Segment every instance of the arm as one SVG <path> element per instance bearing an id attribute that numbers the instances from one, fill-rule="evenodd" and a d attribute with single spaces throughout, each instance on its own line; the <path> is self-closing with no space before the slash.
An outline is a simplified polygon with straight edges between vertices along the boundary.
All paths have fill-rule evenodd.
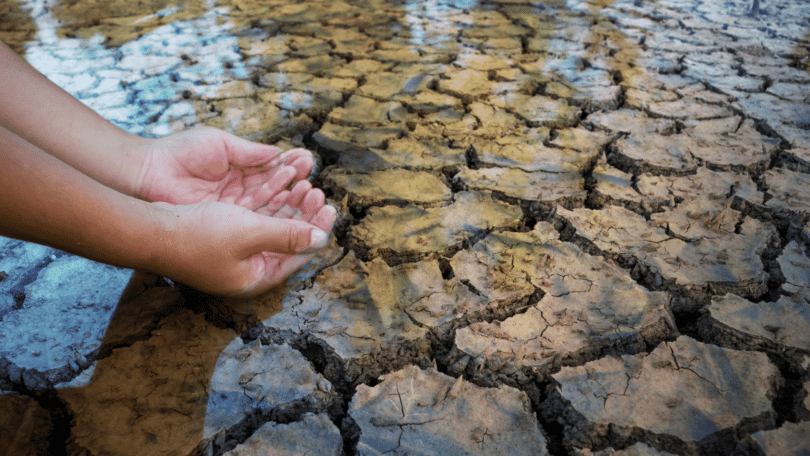
<path id="1" fill-rule="evenodd" d="M 0 126 L 6 129 L 105 185 L 131 195 L 135 195 L 137 171 L 141 169 L 143 157 L 138 151 L 148 140 L 127 133 L 106 120 L 56 85 L 32 67 L 4 44 L 0 42 L 0 98 L 2 105 L 0 112 Z"/>
<path id="2" fill-rule="evenodd" d="M 312 257 L 307 249 L 314 228 L 330 229 L 334 218 L 331 210 L 315 207 L 310 225 L 305 221 L 266 217 L 234 205 L 216 202 L 179 206 L 162 203 L 151 203 L 122 194 L 97 182 L 7 130 L 0 129 L 0 234 L 51 246 L 98 261 L 123 267 L 148 270 L 207 292 L 222 294 L 256 295 L 280 282 Z M 314 248 L 324 247 L 324 236 Z"/>
<path id="3" fill-rule="evenodd" d="M 325 204 L 324 195 L 305 180 L 314 163 L 311 153 L 300 148 L 281 154 L 278 148 L 250 142 L 213 128 L 202 128 L 154 140 L 144 139 L 124 132 L 54 85 L 0 42 L 0 234 L 44 244 L 95 260 L 129 268 L 148 270 L 214 294 L 256 295 L 279 283 L 311 258 L 312 250 L 324 247 L 336 216 L 334 208 Z"/>
<path id="4" fill-rule="evenodd" d="M 127 133 L 106 120 L 46 78 L 1 42 L 0 44 L 0 125 L 88 176 L 109 187 L 144 200 L 184 204 L 206 201 L 228 202 L 252 209 L 262 206 L 256 203 L 278 191 L 274 183 L 290 178 L 296 181 L 306 179 L 314 164 L 311 152 L 298 148 L 284 153 L 277 147 L 251 142 L 213 128 L 200 128 L 157 139 L 148 139 Z"/>

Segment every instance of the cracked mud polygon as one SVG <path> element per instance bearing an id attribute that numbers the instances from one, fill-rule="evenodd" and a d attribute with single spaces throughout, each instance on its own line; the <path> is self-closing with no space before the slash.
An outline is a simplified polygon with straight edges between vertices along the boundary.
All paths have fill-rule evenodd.
<path id="1" fill-rule="evenodd" d="M 9 0 L 0 6 L 0 37 L 44 74 L 112 122 L 133 133 L 156 137 L 200 125 L 216 126 L 254 141 L 313 150 L 317 164 L 310 179 L 340 211 L 333 238 L 325 251 L 283 285 L 258 299 L 237 301 L 207 296 L 155 276 L 102 265 L 45 247 L 0 238 L 0 450 L 3 454 L 136 455 L 314 454 L 335 455 L 473 454 L 590 455 L 807 455 L 810 443 L 810 5 L 797 0 L 703 2 L 696 0 L 287 2 L 242 0 L 163 2 Z"/>

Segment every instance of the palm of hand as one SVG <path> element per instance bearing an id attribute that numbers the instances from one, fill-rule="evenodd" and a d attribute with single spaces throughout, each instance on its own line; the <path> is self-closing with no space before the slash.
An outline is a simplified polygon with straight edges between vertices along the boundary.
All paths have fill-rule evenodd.
<path id="1" fill-rule="evenodd" d="M 304 221 L 329 233 L 336 218 L 336 210 L 325 204 L 324 194 L 305 180 L 315 163 L 309 151 L 296 149 L 281 154 L 279 148 L 249 142 L 213 128 L 199 128 L 155 140 L 151 144 L 136 187 L 138 195 L 150 201 L 182 205 L 217 202 L 236 205 L 264 216 Z M 312 254 L 282 254 L 271 252 L 258 252 L 248 258 L 257 272 L 257 286 L 265 288 L 279 283 L 312 258 Z M 241 294 L 252 294 L 252 289 L 244 289 Z"/>
<path id="2" fill-rule="evenodd" d="M 137 193 L 145 199 L 176 204 L 190 204 L 215 201 L 234 204 L 253 210 L 265 205 L 293 182 L 306 178 L 314 163 L 310 152 L 302 149 L 296 149 L 283 153 L 276 147 L 253 143 L 213 128 L 198 128 L 162 138 L 153 141 L 145 153 L 146 160 L 137 182 Z"/>

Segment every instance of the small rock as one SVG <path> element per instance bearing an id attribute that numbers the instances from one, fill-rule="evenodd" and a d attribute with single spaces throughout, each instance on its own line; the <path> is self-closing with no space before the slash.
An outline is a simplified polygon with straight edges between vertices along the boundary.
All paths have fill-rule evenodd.
<path id="1" fill-rule="evenodd" d="M 703 237 L 690 242 L 668 236 L 660 223 L 648 222 L 642 217 L 626 209 L 615 206 L 606 206 L 603 210 L 575 209 L 570 211 L 561 207 L 557 208 L 557 214 L 571 222 L 579 235 L 594 243 L 599 249 L 616 254 L 632 254 L 649 266 L 654 266 L 666 280 L 673 280 L 679 285 L 695 284 L 699 286 L 711 286 L 718 290 L 726 289 L 754 299 L 767 290 L 767 274 L 764 270 L 759 254 L 774 242 L 777 233 L 772 226 L 747 217 L 740 226 L 740 233 L 731 233 L 711 238 Z"/>
<path id="2" fill-rule="evenodd" d="M 420 169 L 437 169 L 447 166 L 457 166 L 462 164 L 465 160 L 464 150 L 452 148 L 444 141 L 438 141 L 434 139 L 418 140 L 408 137 L 399 139 L 391 139 L 386 150 L 377 152 L 382 159 L 394 166 L 402 166 Z M 357 165 L 350 165 L 350 168 L 357 168 Z"/>
<path id="3" fill-rule="evenodd" d="M 315 280 L 312 287 L 291 293 L 285 300 L 284 310 L 265 321 L 265 326 L 298 332 L 306 330 L 330 346 L 344 362 L 359 359 L 381 349 L 408 343 L 422 344 L 429 327 L 444 327 L 467 315 L 472 316 L 498 307 L 496 303 L 488 303 L 467 289 L 454 278 L 445 280 L 436 260 L 414 262 L 388 268 L 381 259 L 362 264 L 352 251 L 337 264 L 324 270 Z"/>
<path id="4" fill-rule="evenodd" d="M 329 115 L 329 120 L 337 124 L 358 127 L 380 125 L 385 125 L 391 122 L 391 113 L 399 109 L 402 109 L 402 105 L 398 102 L 379 102 L 367 97 L 352 95 L 343 107 L 339 107 L 332 110 Z"/>
<path id="5" fill-rule="evenodd" d="M 25 286 L 25 300 L 22 308 L 8 312 L 0 322 L 0 331 L 5 336 L 0 354 L 22 367 L 32 368 L 42 372 L 65 366 L 74 356 L 74 350 L 88 354 L 92 349 L 87 347 L 103 337 L 120 297 L 132 275 L 132 271 L 97 263 L 83 258 L 65 254 L 41 269 L 34 280 Z M 83 301 L 97 304 L 91 307 L 76 306 Z M 39 352 L 43 356 L 33 356 L 33 352 Z M 26 265 L 29 269 L 34 265 Z"/>
<path id="6" fill-rule="evenodd" d="M 230 98 L 213 103 L 215 110 L 221 114 L 206 121 L 206 125 L 222 129 L 244 138 L 255 141 L 266 136 L 270 133 L 284 130 L 290 125 L 292 117 L 288 111 L 283 111 L 273 105 L 267 104 L 257 104 L 253 100 L 241 98 Z"/>
<path id="7" fill-rule="evenodd" d="M 556 131 L 557 136 L 550 142 L 553 145 L 565 149 L 574 149 L 589 155 L 586 156 L 592 157 L 592 153 L 600 153 L 603 147 L 615 139 L 615 135 L 606 133 L 601 131 L 592 131 L 580 126 L 575 128 L 561 129 Z"/>
<path id="8" fill-rule="evenodd" d="M 593 169 L 592 176 L 596 180 L 595 190 L 601 197 L 617 201 L 628 202 L 640 200 L 639 193 L 634 187 L 633 176 L 614 167 L 605 162 L 600 160 Z"/>
<path id="9" fill-rule="evenodd" d="M 429 88 L 437 78 L 428 67 L 417 65 L 403 67 L 401 71 L 391 72 L 383 72 L 366 75 L 366 80 L 364 84 L 358 88 L 357 93 L 381 101 L 392 101 L 399 97 L 406 97 L 413 96 Z"/>
<path id="10" fill-rule="evenodd" d="M 360 151 L 365 151 L 372 149 L 382 148 L 384 144 L 391 140 L 398 138 L 403 130 L 403 126 L 393 125 L 374 127 L 358 128 L 338 125 L 331 123 L 326 123 L 313 137 L 321 146 L 331 150 L 339 152 Z"/>
<path id="11" fill-rule="evenodd" d="M 709 119 L 723 117 L 729 117 L 734 114 L 728 109 L 724 107 L 712 104 L 701 103 L 699 99 L 687 97 L 678 100 L 657 102 L 651 103 L 648 109 L 652 114 L 671 119 Z"/>
<path id="12" fill-rule="evenodd" d="M 479 99 L 492 92 L 491 83 L 488 79 L 486 71 L 479 71 L 471 69 L 463 69 L 458 71 L 452 71 L 449 75 L 449 79 L 440 81 L 439 90 L 446 92 L 456 97 L 463 99 L 474 100 Z"/>
<path id="13" fill-rule="evenodd" d="M 581 152 L 577 150 L 545 146 L 542 142 L 542 135 L 536 135 L 540 138 L 527 140 L 525 134 L 520 136 L 513 135 L 497 138 L 483 143 L 477 142 L 474 145 L 476 153 L 480 161 L 485 164 L 503 167 L 517 168 L 527 172 L 545 171 L 562 173 L 567 172 L 579 172 L 597 157 L 598 150 L 592 149 Z"/>
<path id="14" fill-rule="evenodd" d="M 726 171 L 714 171 L 704 167 L 698 167 L 695 174 L 679 176 L 663 176 L 643 174 L 638 177 L 637 187 L 642 201 L 657 204 L 666 204 L 674 198 L 686 201 L 700 200 L 700 204 L 708 209 L 719 210 L 733 201 L 735 196 L 753 203 L 761 203 L 764 197 L 763 193 L 757 189 L 756 185 L 748 175 L 743 173 Z"/>
<path id="15" fill-rule="evenodd" d="M 774 121 L 802 127 L 802 123 L 810 119 L 810 106 L 804 101 L 795 101 L 783 100 L 767 93 L 752 93 L 746 98 L 735 103 L 742 111 L 751 117 L 757 119 L 767 119 L 769 122 Z"/>
<path id="16" fill-rule="evenodd" d="M 698 124 L 684 131 L 686 135 L 695 140 L 694 146 L 690 148 L 690 152 L 696 157 L 709 163 L 722 167 L 752 168 L 765 167 L 778 149 L 779 141 L 775 139 L 766 137 L 757 131 L 753 120 L 747 119 L 736 129 L 719 134 L 711 129 L 700 128 L 702 123 L 712 124 L 712 121 L 695 122 Z M 736 116 L 730 119 L 737 120 Z"/>
<path id="17" fill-rule="evenodd" d="M 740 212 L 730 208 L 730 204 L 704 197 L 701 197 L 678 204 L 675 208 L 652 214 L 650 218 L 652 222 L 656 222 L 661 226 L 665 226 L 673 233 L 682 238 L 697 241 L 703 239 L 721 239 L 726 236 L 735 234 L 736 226 L 739 222 L 741 216 Z"/>
<path id="18" fill-rule="evenodd" d="M 496 56 L 468 53 L 462 53 L 456 57 L 454 64 L 462 68 L 475 69 L 473 70 L 485 71 L 511 68 L 514 63 L 509 59 L 505 59 Z"/>
<path id="19" fill-rule="evenodd" d="M 555 99 L 544 96 L 531 96 L 514 92 L 501 95 L 491 95 L 487 101 L 493 105 L 513 111 L 524 119 L 532 127 L 564 128 L 574 126 L 579 120 L 581 110 L 574 106 L 569 105 L 565 99 Z"/>
<path id="20" fill-rule="evenodd" d="M 650 118 L 642 111 L 627 109 L 618 109 L 620 110 L 605 112 L 599 112 L 589 115 L 586 120 L 586 124 L 613 132 L 625 132 L 630 133 L 634 136 L 644 136 L 650 133 L 656 133 L 662 135 L 669 135 L 675 131 L 675 122 L 671 120 L 659 118 Z"/>
<path id="21" fill-rule="evenodd" d="M 619 158 L 625 171 L 636 169 L 643 171 L 650 170 L 663 174 L 687 174 L 695 171 L 697 167 L 693 150 L 696 146 L 693 140 L 685 137 L 677 138 L 650 133 L 642 136 L 633 135 L 617 140 L 615 147 L 616 152 L 620 154 Z"/>
<path id="22" fill-rule="evenodd" d="M 487 140 L 497 140 L 504 136 L 525 130 L 525 122 L 515 115 L 510 113 L 504 109 L 480 102 L 470 103 L 469 109 L 469 113 L 477 119 L 479 126 L 468 134 L 483 138 Z M 525 142 L 527 136 L 534 136 L 530 134 L 521 136 Z"/>

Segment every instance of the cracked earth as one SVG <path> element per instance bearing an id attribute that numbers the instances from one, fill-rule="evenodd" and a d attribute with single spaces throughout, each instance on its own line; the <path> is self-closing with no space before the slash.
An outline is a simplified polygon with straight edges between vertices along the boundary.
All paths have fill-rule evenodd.
<path id="1" fill-rule="evenodd" d="M 340 212 L 331 245 L 285 284 L 259 299 L 237 301 L 211 297 L 152 275 L 109 267 L 38 245 L 0 237 L 0 446 L 6 454 L 131 455 L 467 455 L 808 455 L 810 447 L 810 4 L 799 0 L 675 0 L 346 2 L 223 0 L 176 2 L 7 0 L 0 5 L 0 37 L 48 77 L 116 124 L 133 133 L 155 137 L 199 125 L 213 125 L 252 140 L 315 151 L 317 164 L 310 179 Z"/>

